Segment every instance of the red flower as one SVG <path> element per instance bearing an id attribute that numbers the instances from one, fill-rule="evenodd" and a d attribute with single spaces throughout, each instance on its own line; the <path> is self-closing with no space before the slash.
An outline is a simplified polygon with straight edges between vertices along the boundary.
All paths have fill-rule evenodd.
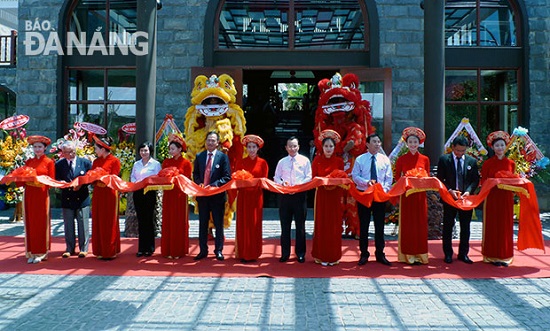
<path id="1" fill-rule="evenodd" d="M 244 180 L 254 178 L 254 176 L 249 172 L 245 170 L 237 170 L 239 171 L 235 171 L 232 175 L 232 178 L 238 180 Z"/>
<path id="2" fill-rule="evenodd" d="M 411 177 L 416 177 L 420 178 L 424 177 L 428 177 L 429 175 L 425 169 L 419 168 L 415 168 L 407 171 L 405 175 Z"/>
<path id="3" fill-rule="evenodd" d="M 21 177 L 32 176 L 37 176 L 36 169 L 27 166 L 23 166 L 13 170 L 14 171 L 10 174 L 13 176 Z"/>

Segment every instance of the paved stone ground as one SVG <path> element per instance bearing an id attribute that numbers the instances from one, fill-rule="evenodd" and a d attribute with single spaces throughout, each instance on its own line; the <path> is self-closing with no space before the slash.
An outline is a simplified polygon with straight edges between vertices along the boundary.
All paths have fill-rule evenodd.
<path id="1" fill-rule="evenodd" d="M 0 330 L 366 330 L 550 330 L 550 279 L 469 279 L 465 280 L 433 279 L 318 279 L 139 277 L 0 274 Z M 0 212 L 0 235 L 23 235 L 22 225 L 8 222 L 9 212 Z M 279 232 L 276 210 L 266 210 L 265 237 L 277 237 Z M 53 235 L 62 235 L 62 227 L 58 210 L 54 210 Z M 545 238 L 550 239 L 550 213 L 542 214 Z M 473 223 L 472 239 L 480 239 L 481 222 Z M 307 232 L 311 234 L 313 221 L 308 221 Z M 226 237 L 235 236 L 231 227 Z M 196 229 L 197 223 L 193 220 L 190 227 Z"/>

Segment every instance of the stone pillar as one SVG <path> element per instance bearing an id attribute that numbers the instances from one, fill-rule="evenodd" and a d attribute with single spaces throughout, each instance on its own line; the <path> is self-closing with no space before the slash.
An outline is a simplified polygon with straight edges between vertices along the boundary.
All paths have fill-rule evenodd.
<path id="1" fill-rule="evenodd" d="M 426 0 L 423 2 L 424 8 L 424 118 L 424 129 L 427 136 L 424 152 L 430 159 L 431 165 L 437 165 L 438 158 L 444 151 L 444 147 L 445 139 L 444 135 L 445 129 L 445 101 L 444 97 L 445 83 L 445 53 L 444 30 L 444 18 L 445 0 Z"/>
<path id="2" fill-rule="evenodd" d="M 148 34 L 148 45 L 147 54 L 142 56 L 136 56 L 136 149 L 136 153 L 139 159 L 139 152 L 137 148 L 143 141 L 150 141 L 154 143 L 155 127 L 156 91 L 156 60 L 157 56 L 156 51 L 157 4 L 157 0 L 137 0 L 137 30 L 147 32 Z"/>
<path id="3" fill-rule="evenodd" d="M 147 54 L 140 56 L 136 56 L 136 133 L 135 137 L 136 149 L 136 158 L 140 159 L 138 146 L 145 141 L 151 141 L 154 146 L 155 124 L 156 94 L 156 37 L 157 15 L 157 0 L 137 0 L 137 31 L 147 32 L 148 36 Z M 132 194 L 128 194 L 127 207 L 125 222 L 125 237 L 138 237 L 138 224 Z M 153 150 L 150 155 L 154 155 Z"/>

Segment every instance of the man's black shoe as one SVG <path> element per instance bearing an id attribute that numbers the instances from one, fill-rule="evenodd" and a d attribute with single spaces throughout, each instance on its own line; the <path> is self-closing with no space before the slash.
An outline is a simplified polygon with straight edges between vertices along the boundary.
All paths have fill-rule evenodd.
<path id="1" fill-rule="evenodd" d="M 279 262 L 287 262 L 289 258 L 288 256 L 282 256 L 279 260 Z"/>
<path id="2" fill-rule="evenodd" d="M 448 264 L 452 263 L 452 258 L 451 256 L 447 256 L 444 258 L 444 262 Z"/>
<path id="3" fill-rule="evenodd" d="M 200 253 L 196 256 L 194 258 L 195 261 L 203 259 L 207 257 L 207 253 L 202 253 L 202 252 Z"/>
<path id="4" fill-rule="evenodd" d="M 459 260 L 464 262 L 468 264 L 473 264 L 473 261 L 466 255 L 460 255 L 456 258 Z"/>
<path id="5" fill-rule="evenodd" d="M 299 264 L 300 263 L 304 263 L 305 261 L 305 257 L 303 256 L 299 256 L 298 259 Z"/>
<path id="6" fill-rule="evenodd" d="M 366 257 L 361 257 L 357 264 L 361 266 L 366 264 L 368 261 L 368 257 L 364 256 Z"/>
<path id="7" fill-rule="evenodd" d="M 223 256 L 222 252 L 217 252 L 216 254 L 216 258 L 217 260 L 222 261 L 224 260 L 224 256 Z"/>
<path id="8" fill-rule="evenodd" d="M 389 266 L 391 266 L 391 262 L 388 261 L 385 256 L 381 256 L 381 257 L 376 258 L 376 261 L 382 264 Z"/>

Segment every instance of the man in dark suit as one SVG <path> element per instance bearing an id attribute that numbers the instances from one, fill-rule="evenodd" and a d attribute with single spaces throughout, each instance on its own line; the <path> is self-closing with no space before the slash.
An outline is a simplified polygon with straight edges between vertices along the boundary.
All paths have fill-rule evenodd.
<path id="1" fill-rule="evenodd" d="M 82 186 L 73 188 L 66 188 L 61 190 L 61 204 L 64 223 L 64 228 L 66 247 L 65 251 L 62 255 L 63 259 L 75 254 L 76 239 L 75 234 L 75 218 L 77 222 L 79 249 L 79 257 L 83 258 L 87 256 L 90 233 L 89 229 L 90 201 L 89 192 L 87 184 Z M 57 161 L 55 165 L 56 180 L 70 182 L 78 176 L 82 176 L 91 169 L 92 164 L 90 160 L 76 156 L 76 147 L 73 141 L 66 141 L 61 147 L 64 158 Z"/>
<path id="2" fill-rule="evenodd" d="M 452 142 L 452 153 L 441 156 L 438 163 L 437 176 L 440 181 L 445 184 L 452 197 L 456 200 L 461 199 L 474 193 L 478 186 L 479 182 L 479 174 L 476 160 L 465 154 L 468 144 L 468 140 L 463 136 L 457 136 Z M 444 263 L 452 263 L 453 250 L 452 245 L 452 234 L 456 216 L 458 214 L 460 225 L 460 240 L 457 258 L 465 263 L 472 264 L 473 262 L 468 256 L 469 248 L 470 226 L 473 210 L 463 211 L 456 208 L 443 202 L 444 213 L 443 220 L 443 236 L 442 240 L 445 257 Z"/>
<path id="3" fill-rule="evenodd" d="M 212 131 L 207 134 L 205 145 L 206 150 L 198 154 L 194 162 L 193 179 L 195 183 L 205 187 L 219 187 L 225 184 L 231 180 L 231 173 L 229 159 L 227 155 L 217 149 L 219 142 L 219 136 L 216 132 Z M 224 241 L 224 217 L 226 197 L 226 193 L 224 192 L 215 195 L 196 198 L 199 210 L 199 237 L 200 253 L 193 259 L 198 260 L 205 258 L 208 254 L 208 225 L 211 214 L 215 230 L 215 248 L 214 252 L 217 260 L 225 260 L 222 253 Z"/>

